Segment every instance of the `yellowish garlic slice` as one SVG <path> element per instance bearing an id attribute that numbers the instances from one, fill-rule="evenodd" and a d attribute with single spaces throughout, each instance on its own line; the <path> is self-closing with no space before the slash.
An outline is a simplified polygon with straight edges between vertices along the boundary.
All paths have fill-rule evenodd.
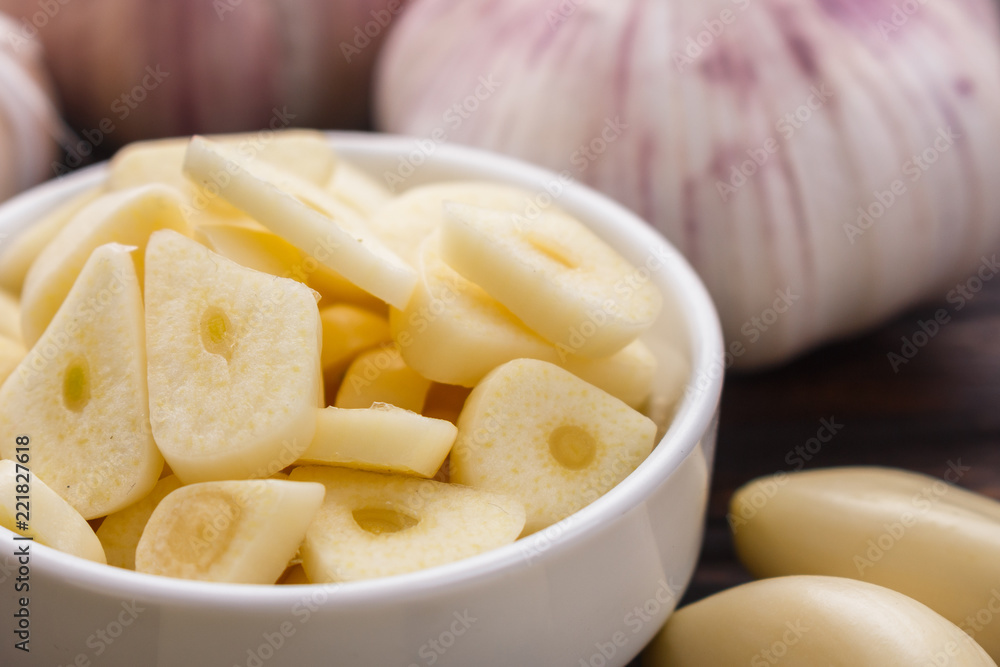
<path id="1" fill-rule="evenodd" d="M 164 462 L 150 432 L 143 302 L 132 258 L 135 248 L 109 243 L 93 251 L 54 318 L 37 343 L 0 388 L 0 457 L 14 459 L 15 438 L 28 433 L 34 442 L 31 458 L 31 468 L 86 519 L 98 518 L 127 506 L 145 496 L 157 481 Z"/>
<path id="2" fill-rule="evenodd" d="M 320 484 L 268 479 L 206 482 L 180 487 L 163 498 L 152 513 L 137 546 L 135 559 L 136 571 L 185 579 L 233 583 L 272 584 L 277 581 L 296 552 L 324 497 L 324 487 Z"/>
<path id="3" fill-rule="evenodd" d="M 425 479 L 321 466 L 308 466 L 294 469 L 290 478 L 300 481 L 318 482 L 326 485 L 326 498 L 306 534 L 302 549 L 302 564 L 311 582 L 317 583 L 352 581 L 399 574 L 441 565 L 478 554 L 514 541 L 523 527 L 524 511 L 518 502 L 496 494 Z"/>
<path id="4" fill-rule="evenodd" d="M 88 523 L 77 511 L 47 485 L 33 472 L 27 472 L 12 460 L 0 460 L 0 526 L 25 537 L 30 537 L 39 543 L 63 552 L 103 564 L 106 560 L 101 544 Z M 28 530 L 18 528 L 18 521 L 24 521 Z M 26 504 L 18 496 L 25 496 Z"/>

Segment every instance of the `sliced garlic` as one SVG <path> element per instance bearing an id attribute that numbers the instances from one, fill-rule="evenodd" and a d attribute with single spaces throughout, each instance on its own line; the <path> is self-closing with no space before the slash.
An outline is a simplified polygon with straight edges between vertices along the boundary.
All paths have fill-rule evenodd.
<path id="1" fill-rule="evenodd" d="M 152 513 L 136 548 L 135 563 L 136 571 L 186 579 L 235 583 L 272 584 L 277 581 L 296 552 L 310 523 L 323 501 L 324 489 L 320 484 L 269 479 L 255 480 L 204 482 L 181 487 L 163 498 Z"/>
<path id="2" fill-rule="evenodd" d="M 307 466 L 293 469 L 291 480 L 319 482 L 326 486 L 326 497 L 307 533 L 302 550 L 303 565 L 310 581 L 318 583 L 358 580 L 404 573 L 440 565 L 481 553 L 515 540 L 524 525 L 524 510 L 517 501 L 496 494 L 425 479 L 321 466 Z"/>
<path id="3" fill-rule="evenodd" d="M 100 563 L 106 563 L 105 553 L 100 542 L 88 523 L 75 509 L 56 493 L 35 474 L 17 466 L 13 460 L 0 460 L 0 525 L 9 530 L 34 539 L 39 543 L 66 553 Z M 30 491 L 29 503 L 18 506 L 18 495 L 24 495 L 18 491 L 19 484 Z M 24 511 L 27 506 L 27 529 L 18 529 L 17 520 L 24 520 L 24 515 L 18 516 L 18 511 Z"/>
<path id="4" fill-rule="evenodd" d="M 144 276 L 143 265 L 146 242 L 152 232 L 159 229 L 171 229 L 186 235 L 191 231 L 183 210 L 183 201 L 178 191 L 163 185 L 148 185 L 100 196 L 76 212 L 68 222 L 37 257 L 25 279 L 21 297 L 23 334 L 26 345 L 34 345 L 62 303 L 93 250 L 104 243 L 119 243 L 140 248 L 134 259 L 140 284 Z"/>
<path id="5" fill-rule="evenodd" d="M 441 229 L 441 254 L 443 259 L 460 274 L 480 286 L 528 326 L 565 352 L 588 357 L 606 356 L 619 351 L 652 325 L 661 308 L 661 295 L 650 281 L 635 280 L 636 269 L 580 222 L 562 214 L 545 214 L 527 223 L 512 214 L 450 202 L 445 205 L 444 220 Z"/>
<path id="6" fill-rule="evenodd" d="M 455 440 L 458 431 L 451 422 L 426 417 L 392 405 L 377 403 L 365 409 L 345 409 L 331 407 L 318 411 L 318 422 L 315 438 L 299 460 L 304 463 L 333 465 L 373 471 L 409 474 L 430 478 L 439 470 Z"/>
<path id="7" fill-rule="evenodd" d="M 451 481 L 515 498 L 524 504 L 527 514 L 525 534 L 541 530 L 593 502 L 631 473 L 648 456 L 655 443 L 656 425 L 649 419 L 612 396 L 551 363 L 521 358 L 503 365 L 488 374 L 469 395 L 458 421 L 459 432 L 450 460 Z"/>
<path id="8" fill-rule="evenodd" d="M 0 388 L 0 457 L 14 460 L 16 435 L 29 432 L 33 440 L 32 468 L 62 497 L 86 519 L 94 519 L 119 510 L 141 499 L 155 484 L 164 463 L 150 432 L 143 302 L 133 262 L 134 248 L 111 243 L 96 248 L 86 261 L 62 305 L 41 337 Z"/>
<path id="9" fill-rule="evenodd" d="M 313 291 L 300 283 L 247 269 L 172 231 L 160 231 L 151 236 L 147 250 L 146 317 L 150 419 L 155 440 L 174 473 L 185 483 L 223 479 L 262 478 L 293 463 L 311 442 L 316 429 L 315 410 L 320 401 L 320 318 Z"/>
<path id="10" fill-rule="evenodd" d="M 229 147 L 195 136 L 189 145 L 184 162 L 185 173 L 204 187 L 212 186 L 226 200 L 288 241 L 371 294 L 397 307 L 405 306 L 417 280 L 413 269 L 384 245 L 367 226 L 361 216 L 350 207 L 338 204 L 317 187 L 312 189 L 306 182 L 299 182 L 290 174 L 280 172 L 259 161 L 247 160 Z"/>

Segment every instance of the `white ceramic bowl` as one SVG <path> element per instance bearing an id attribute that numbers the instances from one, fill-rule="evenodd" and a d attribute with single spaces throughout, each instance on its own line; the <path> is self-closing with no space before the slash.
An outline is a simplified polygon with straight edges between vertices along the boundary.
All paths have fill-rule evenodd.
<path id="1" fill-rule="evenodd" d="M 673 344 L 686 352 L 692 367 L 691 382 L 668 433 L 634 473 L 600 499 L 556 526 L 500 549 L 449 565 L 391 578 L 338 585 L 281 587 L 197 583 L 140 574 L 95 564 L 32 543 L 28 563 L 19 564 L 12 533 L 0 528 L 0 665 L 76 665 L 258 667 L 280 665 L 522 667 L 563 665 L 618 666 L 627 664 L 666 620 L 688 583 L 699 551 L 708 492 L 723 365 L 721 332 L 710 297 L 688 263 L 652 229 L 622 207 L 580 185 L 568 183 L 556 200 L 638 266 L 651 266 L 651 278 L 666 296 L 664 313 L 646 339 L 656 353 Z M 489 179 L 545 192 L 561 183 L 556 174 L 482 151 L 380 135 L 333 133 L 330 138 L 341 155 L 377 175 L 396 171 L 402 160 L 417 166 L 405 186 L 448 179 Z M 98 165 L 35 189 L 0 206 L 0 234 L 14 235 L 60 201 L 102 181 L 105 169 Z M 30 654 L 15 649 L 16 602 L 28 597 L 30 616 Z"/>

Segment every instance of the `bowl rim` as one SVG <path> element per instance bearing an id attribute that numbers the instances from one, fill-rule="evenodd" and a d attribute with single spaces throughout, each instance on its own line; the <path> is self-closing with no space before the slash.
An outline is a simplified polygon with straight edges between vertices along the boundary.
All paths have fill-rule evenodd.
<path id="1" fill-rule="evenodd" d="M 721 396 L 724 366 L 723 338 L 718 314 L 705 286 L 683 255 L 651 226 L 623 206 L 573 179 L 559 197 L 573 200 L 573 208 L 587 208 L 589 218 L 611 220 L 630 229 L 640 242 L 665 259 L 658 282 L 669 284 L 680 311 L 685 314 L 684 332 L 689 342 L 691 373 L 669 429 L 647 458 L 624 480 L 587 506 L 553 526 L 515 542 L 466 559 L 405 574 L 354 582 L 292 586 L 237 584 L 182 580 L 125 570 L 82 559 L 39 544 L 33 545 L 33 554 L 52 562 L 51 575 L 71 584 L 96 590 L 103 594 L 157 602 L 206 605 L 216 608 L 244 608 L 251 602 L 254 610 L 284 609 L 304 599 L 322 597 L 323 608 L 404 601 L 421 597 L 428 591 L 454 590 L 502 573 L 522 570 L 565 552 L 606 523 L 634 509 L 674 472 L 712 430 Z M 489 151 L 444 142 L 435 146 L 432 159 L 445 167 L 474 165 L 495 175 L 498 181 L 538 190 L 559 177 L 555 172 Z M 21 231 L 30 225 L 24 218 L 105 180 L 108 163 L 102 162 L 38 186 L 0 204 L 0 229 L 21 222 L 13 229 Z M 336 151 L 349 158 L 356 154 L 384 158 L 410 154 L 418 145 L 419 138 L 374 133 L 330 131 L 326 133 Z M 0 527 L 0 531 L 9 541 L 15 534 Z"/>

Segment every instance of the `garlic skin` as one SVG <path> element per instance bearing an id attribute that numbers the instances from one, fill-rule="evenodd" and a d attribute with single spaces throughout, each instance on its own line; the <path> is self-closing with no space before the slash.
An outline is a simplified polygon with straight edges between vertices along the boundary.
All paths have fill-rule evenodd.
<path id="1" fill-rule="evenodd" d="M 974 276 L 1000 243 L 1000 52 L 996 10 L 991 0 L 723 0 L 639 2 L 635 0 L 426 0 L 413 5 L 395 28 L 379 59 L 376 83 L 377 126 L 383 130 L 464 143 L 511 154 L 574 177 L 624 203 L 664 233 L 686 255 L 707 284 L 720 311 L 728 343 L 727 362 L 749 369 L 779 363 L 823 342 L 855 334 L 923 300 L 944 300 L 956 283 Z M 488 36 L 473 27 L 490 25 Z M 493 82 L 484 95 L 483 78 Z"/>
<path id="2" fill-rule="evenodd" d="M 12 19 L 0 13 L 0 148 L 0 200 L 5 199 L 52 176 L 51 166 L 57 155 L 56 137 L 62 132 L 57 110 L 52 98 L 51 84 L 43 65 L 42 48 L 34 43 L 17 48 L 6 36 L 17 27 Z"/>
<path id="3" fill-rule="evenodd" d="M 0 0 L 0 8 L 17 17 L 21 38 L 44 44 L 53 76 L 65 105 L 66 118 L 85 140 L 119 146 L 138 139 L 287 127 L 362 127 L 367 123 L 370 73 L 381 41 L 395 22 L 406 0 L 88 0 L 84 2 L 61 0 Z"/>

